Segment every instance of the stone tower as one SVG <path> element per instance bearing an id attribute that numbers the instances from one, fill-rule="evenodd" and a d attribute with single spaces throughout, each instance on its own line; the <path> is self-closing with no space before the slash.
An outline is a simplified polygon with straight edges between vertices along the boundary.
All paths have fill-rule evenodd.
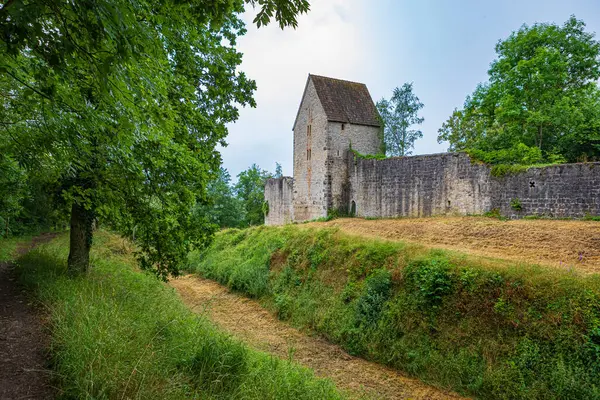
<path id="1" fill-rule="evenodd" d="M 351 206 L 345 189 L 348 183 L 348 160 L 350 148 L 364 154 L 378 154 L 382 147 L 379 118 L 376 108 L 367 88 L 364 84 L 313 75 L 309 75 L 293 129 L 294 135 L 294 154 L 293 217 L 294 221 L 304 221 L 326 216 L 329 209 L 351 210 Z"/>

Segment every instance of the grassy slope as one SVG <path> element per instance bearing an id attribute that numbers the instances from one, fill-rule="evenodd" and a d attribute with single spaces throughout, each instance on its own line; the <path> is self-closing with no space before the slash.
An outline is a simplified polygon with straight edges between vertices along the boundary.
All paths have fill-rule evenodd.
<path id="1" fill-rule="evenodd" d="M 600 280 L 597 276 L 585 277 L 528 266 L 509 265 L 503 261 L 469 257 L 456 253 L 428 250 L 418 246 L 347 236 L 333 229 L 311 229 L 295 226 L 226 231 L 218 235 L 213 245 L 203 253 L 190 255 L 190 268 L 203 275 L 257 298 L 295 325 L 312 329 L 356 354 L 400 369 L 438 386 L 485 398 L 526 398 L 531 399 L 564 398 L 600 398 Z"/>
<path id="2" fill-rule="evenodd" d="M 21 281 L 34 291 L 39 299 L 49 312 L 49 326 L 52 338 L 51 350 L 52 362 L 64 398 L 161 399 L 200 398 L 205 399 L 233 398 L 240 399 L 336 399 L 341 397 L 330 382 L 316 379 L 309 370 L 249 349 L 218 330 L 207 321 L 193 314 L 183 305 L 174 291 L 153 277 L 135 270 L 128 255 L 127 244 L 113 236 L 99 232 L 93 251 L 93 267 L 88 276 L 73 279 L 64 275 L 67 244 L 65 236 L 22 257 L 18 262 Z"/>

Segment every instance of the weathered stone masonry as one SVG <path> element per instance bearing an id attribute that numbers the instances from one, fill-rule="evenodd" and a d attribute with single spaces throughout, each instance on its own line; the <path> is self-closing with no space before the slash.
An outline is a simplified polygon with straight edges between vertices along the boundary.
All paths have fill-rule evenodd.
<path id="1" fill-rule="evenodd" d="M 357 83 L 309 75 L 294 127 L 294 178 L 269 179 L 265 187 L 265 198 L 270 208 L 265 220 L 267 225 L 278 225 L 324 217 L 332 209 L 355 212 L 359 217 L 381 217 L 482 214 L 497 208 L 503 215 L 515 218 L 531 215 L 580 218 L 589 215 L 600 215 L 600 163 L 566 164 L 533 169 L 500 177 L 492 176 L 490 167 L 473 161 L 464 153 L 449 153 L 377 160 L 356 157 L 350 148 L 366 155 L 378 154 L 381 142 L 379 123 L 376 109 L 365 85 Z"/>
<path id="2" fill-rule="evenodd" d="M 293 178 L 287 177 L 276 179 L 268 179 L 265 188 L 265 200 L 268 205 L 268 210 L 266 220 L 268 225 L 282 225 L 290 223 L 294 221 L 293 194 L 293 189 L 294 185 Z"/>
<path id="3" fill-rule="evenodd" d="M 481 214 L 497 208 L 503 215 L 515 218 L 531 215 L 580 218 L 589 215 L 600 215 L 600 163 L 568 164 L 530 169 L 524 172 L 498 177 L 492 176 L 489 166 L 472 162 L 466 153 L 447 153 L 442 154 L 385 159 L 381 160 L 353 159 L 349 171 L 349 200 L 355 202 L 357 217 L 389 217 L 406 216 L 417 217 L 453 214 L 461 215 Z M 516 210 L 511 204 L 514 200 L 521 205 L 521 210 Z"/>

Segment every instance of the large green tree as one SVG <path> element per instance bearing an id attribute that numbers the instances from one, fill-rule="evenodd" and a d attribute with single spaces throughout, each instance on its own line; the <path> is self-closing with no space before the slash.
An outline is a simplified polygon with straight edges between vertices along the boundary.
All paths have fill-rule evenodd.
<path id="1" fill-rule="evenodd" d="M 585 160 L 600 158 L 600 91 L 597 83 L 600 76 L 600 44 L 591 32 L 586 32 L 584 22 L 572 17 L 561 26 L 542 23 L 523 27 L 496 45 L 497 58 L 488 71 L 489 81 L 478 86 L 473 94 L 466 99 L 463 109 L 455 111 L 439 131 L 438 141 L 449 141 L 451 150 L 471 150 L 486 161 L 497 162 L 524 163 Z"/>
<path id="2" fill-rule="evenodd" d="M 236 51 L 236 38 L 245 32 L 243 24 L 237 16 L 248 5 L 260 7 L 255 22 L 260 26 L 275 18 L 281 26 L 296 25 L 296 16 L 309 9 L 305 0 L 91 0 L 7 0 L 0 9 L 0 94 L 3 106 L 0 112 L 1 139 L 13 159 L 32 173 L 43 170 L 47 185 L 64 206 L 70 206 L 70 251 L 68 263 L 72 273 L 88 269 L 93 225 L 96 220 L 108 221 L 123 233 L 136 238 L 140 245 L 139 258 L 143 267 L 153 270 L 163 277 L 178 271 L 178 266 L 191 246 L 205 242 L 212 233 L 212 223 L 191 218 L 194 203 L 206 201 L 206 184 L 218 173 L 221 159 L 215 147 L 225 142 L 226 124 L 238 118 L 237 105 L 255 105 L 252 96 L 256 84 L 237 69 L 241 62 L 241 54 Z"/>
<path id="3" fill-rule="evenodd" d="M 390 100 L 383 98 L 376 104 L 378 110 L 383 124 L 383 138 L 387 156 L 406 156 L 411 154 L 414 147 L 414 142 L 423 136 L 422 132 L 417 129 L 410 129 L 415 125 L 421 124 L 425 119 L 419 116 L 419 111 L 425 106 L 413 92 L 413 83 L 405 83 L 402 87 L 394 89 Z"/>

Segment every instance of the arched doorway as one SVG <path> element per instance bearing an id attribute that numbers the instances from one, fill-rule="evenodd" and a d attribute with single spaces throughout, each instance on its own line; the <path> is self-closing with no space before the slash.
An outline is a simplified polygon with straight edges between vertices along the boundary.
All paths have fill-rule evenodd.
<path id="1" fill-rule="evenodd" d="M 351 203 L 350 217 L 351 216 L 353 217 L 356 216 L 356 204 L 354 200 Z"/>

